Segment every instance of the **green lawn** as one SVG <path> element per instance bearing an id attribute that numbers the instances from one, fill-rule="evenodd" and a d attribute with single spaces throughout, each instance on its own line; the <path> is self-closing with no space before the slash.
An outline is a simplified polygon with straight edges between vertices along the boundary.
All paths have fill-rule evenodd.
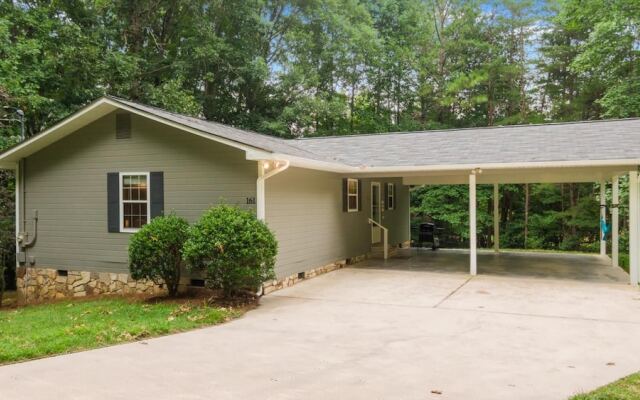
<path id="1" fill-rule="evenodd" d="M 203 301 L 153 302 L 121 298 L 105 298 L 83 301 L 69 301 L 4 310 L 0 310 L 0 364 L 89 349 L 114 344 L 139 340 L 150 337 L 183 331 L 208 325 L 218 324 L 240 316 L 244 310 L 207 306 Z"/>
<path id="2" fill-rule="evenodd" d="M 589 393 L 576 395 L 569 400 L 636 400 L 640 399 L 640 373 L 636 373 L 621 379 L 610 384 L 597 389 Z"/>

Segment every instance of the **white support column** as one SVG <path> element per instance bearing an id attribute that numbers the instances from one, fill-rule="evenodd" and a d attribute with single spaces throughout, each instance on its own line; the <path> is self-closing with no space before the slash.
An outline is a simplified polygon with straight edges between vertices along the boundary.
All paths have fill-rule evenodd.
<path id="1" fill-rule="evenodd" d="M 477 238 L 476 203 L 476 171 L 474 170 L 469 176 L 469 216 L 470 260 L 470 275 L 477 275 L 477 246 L 476 242 Z"/>
<path id="2" fill-rule="evenodd" d="M 612 225 L 611 229 L 612 247 L 612 266 L 615 267 L 619 266 L 619 197 L 619 178 L 616 174 L 612 178 L 612 209 L 611 213 Z"/>
<path id="3" fill-rule="evenodd" d="M 639 248 L 638 225 L 638 171 L 629 171 L 629 241 L 630 269 L 630 283 L 635 286 L 638 284 L 639 258 Z"/>
<path id="4" fill-rule="evenodd" d="M 260 160 L 257 164 L 258 164 L 258 177 L 256 187 L 256 215 L 259 220 L 264 221 L 265 219 L 266 202 L 265 199 L 265 161 Z"/>
<path id="5" fill-rule="evenodd" d="M 600 230 L 600 255 L 605 257 L 607 253 L 606 248 L 606 242 L 605 235 L 602 224 L 603 220 L 606 224 L 606 181 L 601 179 L 600 184 L 600 224 L 599 222 Z"/>
<path id="6" fill-rule="evenodd" d="M 256 184 L 256 215 L 259 220 L 264 221 L 266 220 L 266 198 L 265 181 L 270 178 L 284 171 L 289 167 L 290 163 L 288 160 L 281 161 L 273 160 L 260 160 L 258 163 L 258 176 Z"/>
<path id="7" fill-rule="evenodd" d="M 499 252 L 500 243 L 499 222 L 500 218 L 499 211 L 499 184 L 495 182 L 493 190 L 493 217 L 494 239 L 494 250 L 496 253 Z"/>

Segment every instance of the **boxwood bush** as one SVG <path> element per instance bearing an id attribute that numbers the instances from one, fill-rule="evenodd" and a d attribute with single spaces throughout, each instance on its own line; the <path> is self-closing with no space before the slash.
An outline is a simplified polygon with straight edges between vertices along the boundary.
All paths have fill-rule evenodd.
<path id="1" fill-rule="evenodd" d="M 185 219 L 172 214 L 154 218 L 131 237 L 128 250 L 130 274 L 135 279 L 150 279 L 157 284 L 164 283 L 171 297 L 177 295 L 182 263 L 182 248 L 188 236 L 189 225 Z"/>
<path id="2" fill-rule="evenodd" d="M 190 228 L 189 238 L 186 242 L 183 249 L 183 256 L 190 269 L 205 271 L 207 285 L 211 288 L 222 290 L 224 297 L 230 297 L 250 293 L 255 294 L 263 282 L 274 278 L 274 267 L 277 250 L 277 242 L 273 234 L 265 224 L 257 219 L 253 213 L 229 206 L 222 205 L 207 210 L 197 223 Z"/>

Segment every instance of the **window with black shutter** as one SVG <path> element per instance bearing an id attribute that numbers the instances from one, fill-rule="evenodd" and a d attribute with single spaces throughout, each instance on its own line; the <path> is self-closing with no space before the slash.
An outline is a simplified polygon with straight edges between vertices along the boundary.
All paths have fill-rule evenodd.
<path id="1" fill-rule="evenodd" d="M 361 184 L 360 180 L 356 179 L 349 178 L 345 178 L 343 181 L 343 211 L 348 212 L 356 212 L 361 210 Z"/>
<path id="2" fill-rule="evenodd" d="M 108 232 L 135 232 L 150 221 L 150 219 L 164 214 L 164 191 L 163 172 L 116 172 L 107 174 L 108 220 Z"/>

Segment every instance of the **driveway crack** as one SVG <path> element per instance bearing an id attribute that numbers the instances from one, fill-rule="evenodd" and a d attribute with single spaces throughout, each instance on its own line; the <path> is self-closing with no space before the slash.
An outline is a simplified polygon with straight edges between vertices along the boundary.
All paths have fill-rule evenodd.
<path id="1" fill-rule="evenodd" d="M 447 295 L 435 305 L 434 304 L 433 308 L 437 308 L 441 305 L 456 293 L 470 281 L 473 279 L 473 276 L 470 276 L 462 283 L 456 288 Z"/>

